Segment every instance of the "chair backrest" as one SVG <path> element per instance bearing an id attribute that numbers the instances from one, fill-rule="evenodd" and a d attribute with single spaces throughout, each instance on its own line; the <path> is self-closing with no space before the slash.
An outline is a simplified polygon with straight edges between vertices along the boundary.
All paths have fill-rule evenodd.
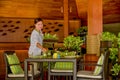
<path id="1" fill-rule="evenodd" d="M 109 72 L 109 67 L 108 69 L 109 65 L 109 61 L 108 63 L 110 52 L 108 49 L 106 52 L 105 50 L 104 56 L 103 69 L 103 80 L 108 80 Z"/>
<path id="2" fill-rule="evenodd" d="M 12 73 L 7 59 L 7 55 L 10 55 L 15 53 L 15 51 L 4 51 L 4 57 L 5 63 L 6 69 L 5 67 L 6 71 L 6 77 L 7 75 L 7 74 Z"/>

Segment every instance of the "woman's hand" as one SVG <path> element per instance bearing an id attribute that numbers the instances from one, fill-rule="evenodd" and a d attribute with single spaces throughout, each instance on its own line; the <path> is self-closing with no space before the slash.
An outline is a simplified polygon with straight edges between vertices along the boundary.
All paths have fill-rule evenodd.
<path id="1" fill-rule="evenodd" d="M 48 50 L 46 48 L 42 48 L 42 51 L 45 52 Z"/>

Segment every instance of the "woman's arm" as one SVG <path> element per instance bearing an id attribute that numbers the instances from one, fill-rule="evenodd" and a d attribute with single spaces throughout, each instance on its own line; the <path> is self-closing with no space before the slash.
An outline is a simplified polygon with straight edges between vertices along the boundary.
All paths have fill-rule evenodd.
<path id="1" fill-rule="evenodd" d="M 42 50 L 44 52 L 46 52 L 48 50 L 46 49 L 39 43 L 38 42 L 36 46 Z"/>

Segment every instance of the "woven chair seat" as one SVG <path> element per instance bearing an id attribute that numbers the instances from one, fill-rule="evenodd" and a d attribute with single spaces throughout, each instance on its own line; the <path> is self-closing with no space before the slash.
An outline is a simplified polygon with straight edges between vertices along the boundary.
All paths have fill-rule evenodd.
<path id="1" fill-rule="evenodd" d="M 8 73 L 8 77 L 24 77 L 24 74 L 14 74 L 10 73 L 9 75 Z M 28 71 L 28 76 L 32 76 L 32 75 L 31 71 Z M 36 75 L 40 73 L 40 71 L 38 71 L 34 73 Z"/>
<path id="2" fill-rule="evenodd" d="M 55 69 L 51 69 L 51 72 L 73 72 L 73 70 L 61 70 Z"/>
<path id="3" fill-rule="evenodd" d="M 79 77 L 83 78 L 81 77 L 85 78 L 83 77 L 90 78 L 95 79 L 93 78 L 97 79 L 101 79 L 103 77 L 100 75 L 93 75 L 93 71 L 78 71 L 77 73 L 77 77 Z"/>

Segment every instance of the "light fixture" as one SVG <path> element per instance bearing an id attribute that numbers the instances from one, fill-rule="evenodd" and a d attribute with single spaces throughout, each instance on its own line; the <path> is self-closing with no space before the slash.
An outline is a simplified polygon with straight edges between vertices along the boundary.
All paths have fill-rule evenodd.
<path id="1" fill-rule="evenodd" d="M 65 12 L 64 11 L 64 9 L 62 5 L 60 8 L 61 13 Z M 71 14 L 72 11 L 72 7 L 70 6 L 68 10 Z"/>

